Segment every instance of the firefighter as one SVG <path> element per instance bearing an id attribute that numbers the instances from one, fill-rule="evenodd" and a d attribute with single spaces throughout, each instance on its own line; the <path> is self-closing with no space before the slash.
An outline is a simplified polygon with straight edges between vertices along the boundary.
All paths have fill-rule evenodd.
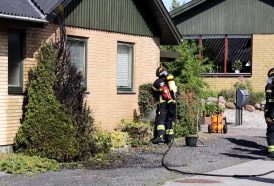
<path id="1" fill-rule="evenodd" d="M 273 68 L 268 71 L 268 78 L 267 83 L 265 87 L 266 102 L 265 109 L 265 118 L 267 125 L 267 131 L 266 135 L 268 146 L 267 150 L 269 158 L 274 158 L 274 68 Z"/>
<path id="2" fill-rule="evenodd" d="M 154 137 L 151 141 L 155 144 L 163 143 L 170 144 L 173 138 L 174 134 L 173 128 L 172 127 L 172 123 L 176 118 L 176 96 L 177 88 L 175 83 L 174 78 L 170 73 L 169 75 L 167 71 L 163 66 L 159 66 L 156 71 L 156 75 L 158 78 L 154 83 L 152 87 L 154 94 L 154 96 L 158 102 L 156 111 L 155 126 L 154 133 Z"/>

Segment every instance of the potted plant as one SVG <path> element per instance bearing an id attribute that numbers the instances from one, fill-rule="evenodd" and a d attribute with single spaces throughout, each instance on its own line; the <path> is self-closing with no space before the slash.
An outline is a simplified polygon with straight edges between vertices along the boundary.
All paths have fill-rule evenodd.
<path id="1" fill-rule="evenodd" d="M 234 61 L 234 63 L 232 65 L 232 70 L 236 71 L 235 72 L 235 73 L 239 73 L 240 71 L 243 67 L 242 62 L 239 60 L 238 60 Z"/>

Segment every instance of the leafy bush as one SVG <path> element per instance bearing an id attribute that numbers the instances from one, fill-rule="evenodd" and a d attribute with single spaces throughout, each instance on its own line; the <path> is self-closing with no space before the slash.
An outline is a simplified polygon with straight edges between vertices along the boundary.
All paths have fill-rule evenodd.
<path id="1" fill-rule="evenodd" d="M 138 104 L 140 108 L 140 115 L 143 116 L 148 116 L 151 111 L 156 108 L 156 105 L 157 103 L 153 96 L 152 86 L 153 85 L 149 83 L 147 84 L 140 85 L 139 89 Z"/>
<path id="2" fill-rule="evenodd" d="M 236 90 L 232 89 L 229 89 L 227 90 L 224 89 L 220 91 L 219 95 L 225 97 L 223 98 L 227 101 L 230 101 L 235 102 Z"/>
<path id="3" fill-rule="evenodd" d="M 180 137 L 185 136 L 191 134 L 196 134 L 197 132 L 197 115 L 198 109 L 201 109 L 200 106 L 199 98 L 191 88 L 186 85 L 179 85 L 179 92 L 177 96 L 177 123 L 174 127 L 176 137 Z"/>
<path id="4" fill-rule="evenodd" d="M 215 103 L 206 103 L 204 106 L 204 113 L 205 111 L 206 115 L 210 115 L 209 116 L 217 112 L 223 112 L 224 110 L 225 109 L 219 106 L 218 108 L 218 105 Z"/>
<path id="5" fill-rule="evenodd" d="M 235 90 L 235 93 L 238 88 L 241 89 L 245 89 L 249 91 L 250 92 L 254 91 L 253 90 L 252 86 L 251 81 L 248 80 L 243 78 L 244 77 L 239 77 L 238 79 L 240 80 L 233 85 L 233 86 Z"/>
<path id="6" fill-rule="evenodd" d="M 111 140 L 114 148 L 120 148 L 126 146 L 128 141 L 128 133 L 126 132 L 114 131 L 112 132 L 111 133 Z"/>
<path id="7" fill-rule="evenodd" d="M 27 93 L 28 102 L 24 119 L 15 140 L 15 150 L 33 155 L 37 155 L 60 161 L 68 161 L 76 159 L 78 156 L 79 148 L 80 144 L 77 138 L 77 129 L 72 117 L 66 113 L 65 109 L 57 100 L 54 93 L 53 86 L 56 79 L 55 71 L 58 51 L 52 44 L 45 44 L 40 50 L 38 58 L 38 65 L 34 71 Z"/>
<path id="8" fill-rule="evenodd" d="M 249 104 L 253 105 L 257 103 L 259 103 L 264 100 L 265 100 L 265 93 L 263 92 L 253 92 L 253 90 L 250 94 Z"/>
<path id="9" fill-rule="evenodd" d="M 176 51 L 180 53 L 180 56 L 175 62 L 171 63 L 167 63 L 163 65 L 167 68 L 168 72 L 173 74 L 177 83 L 184 84 L 188 84 L 188 86 L 192 88 L 193 92 L 194 90 L 198 96 L 201 97 L 201 92 L 202 92 L 204 88 L 208 87 L 207 83 L 205 82 L 201 76 L 202 73 L 210 72 L 212 68 L 212 64 L 209 62 L 207 58 L 204 58 L 202 62 L 200 58 L 199 57 L 199 48 L 195 42 L 185 40 L 181 45 L 177 46 L 170 47 L 166 47 L 164 46 L 165 49 Z"/>
<path id="10" fill-rule="evenodd" d="M 57 99 L 64 107 L 67 114 L 73 118 L 74 123 L 77 130 L 77 138 L 79 141 L 79 150 L 78 155 L 79 159 L 86 159 L 90 154 L 94 153 L 94 144 L 90 136 L 94 130 L 93 126 L 94 120 L 92 117 L 90 108 L 87 106 L 87 102 L 85 100 L 85 89 L 83 85 L 83 77 L 81 73 L 73 66 L 70 60 L 69 53 L 67 48 L 61 48 L 60 44 L 56 46 L 58 46 L 59 55 L 63 57 L 58 58 L 58 62 L 56 66 L 56 79 L 54 83 L 54 92 Z"/>
<path id="11" fill-rule="evenodd" d="M 207 87 L 201 90 L 201 95 L 200 93 L 201 98 L 206 99 L 208 99 L 208 97 L 217 97 L 218 95 L 219 94 L 215 91 Z"/>
<path id="12" fill-rule="evenodd" d="M 96 131 L 93 136 L 92 136 L 95 143 L 95 144 L 96 153 L 106 153 L 110 152 L 111 147 L 113 146 L 111 137 L 110 133 L 105 131 L 102 131 L 98 130 L 100 131 Z"/>
<path id="13" fill-rule="evenodd" d="M 129 134 L 130 142 L 132 146 L 139 146 L 144 145 L 149 143 L 149 141 L 152 137 L 153 132 L 153 128 L 150 123 L 138 122 L 134 122 L 130 121 L 122 120 L 119 130 L 126 132 Z"/>
<path id="14" fill-rule="evenodd" d="M 39 157 L 37 156 L 28 156 L 20 154 L 8 154 L 0 158 L 0 170 L 8 173 L 17 174 L 31 174 L 40 172 L 44 172 L 50 170 L 55 171 L 60 169 L 60 166 L 57 161 Z"/>

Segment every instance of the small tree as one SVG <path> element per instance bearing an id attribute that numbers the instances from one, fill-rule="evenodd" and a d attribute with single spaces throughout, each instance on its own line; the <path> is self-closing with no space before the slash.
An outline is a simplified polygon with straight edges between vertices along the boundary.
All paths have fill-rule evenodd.
<path id="1" fill-rule="evenodd" d="M 60 40 L 57 44 L 59 60 L 57 64 L 56 73 L 56 80 L 54 85 L 54 89 L 57 100 L 65 107 L 67 113 L 72 116 L 75 122 L 77 130 L 77 137 L 80 141 L 79 155 L 81 159 L 87 157 L 92 152 L 94 148 L 94 144 L 91 137 L 91 133 L 93 130 L 93 124 L 94 120 L 92 117 L 90 108 L 88 107 L 84 97 L 85 97 L 85 88 L 82 83 L 83 81 L 83 77 L 79 71 L 72 65 L 70 58 L 70 53 L 66 45 L 66 32 L 64 24 L 61 24 L 60 29 Z"/>
<path id="2" fill-rule="evenodd" d="M 77 157 L 79 149 L 79 142 L 76 137 L 77 135 L 77 129 L 72 118 L 65 112 L 65 108 L 59 103 L 55 96 L 53 86 L 56 79 L 55 71 L 58 51 L 52 44 L 44 44 L 40 50 L 38 57 L 38 66 L 34 71 L 32 80 L 28 89 L 28 103 L 26 107 L 26 113 L 23 121 L 15 140 L 15 151 L 24 152 L 29 154 L 33 154 L 54 159 L 61 161 L 68 161 Z"/>
<path id="3" fill-rule="evenodd" d="M 86 158 L 95 148 L 91 133 L 93 130 L 93 119 L 89 108 L 84 100 L 84 89 L 81 82 L 83 78 L 76 68 L 71 65 L 68 50 L 66 47 L 66 32 L 64 23 L 62 7 L 58 7 L 56 12 L 56 16 L 59 21 L 60 39 L 57 41 L 45 44 L 40 51 L 38 59 L 38 65 L 31 77 L 30 85 L 27 91 L 27 98 L 22 127 L 20 128 L 16 138 L 15 149 L 19 151 L 55 159 L 61 161 L 67 161 Z"/>
<path id="4" fill-rule="evenodd" d="M 170 10 L 173 10 L 181 6 L 180 2 L 179 2 L 176 0 L 172 0 L 172 4 L 170 8 Z"/>

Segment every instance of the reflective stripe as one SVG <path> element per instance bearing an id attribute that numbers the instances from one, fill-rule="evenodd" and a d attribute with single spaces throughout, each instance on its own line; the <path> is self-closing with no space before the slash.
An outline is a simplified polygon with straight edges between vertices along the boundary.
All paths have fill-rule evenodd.
<path id="1" fill-rule="evenodd" d="M 268 146 L 268 152 L 274 152 L 274 145 L 270 145 L 272 146 Z"/>
<path id="2" fill-rule="evenodd" d="M 170 103 L 174 102 L 174 100 L 170 100 L 166 103 Z"/>
<path id="3" fill-rule="evenodd" d="M 165 126 L 163 125 L 158 125 L 157 128 L 158 132 L 160 130 L 165 130 Z"/>
<path id="4" fill-rule="evenodd" d="M 271 93 L 273 91 L 271 90 L 266 90 L 266 92 Z"/>
<path id="5" fill-rule="evenodd" d="M 167 135 L 174 135 L 174 130 L 172 129 L 167 129 L 166 132 Z"/>
<path id="6" fill-rule="evenodd" d="M 161 95 L 160 96 L 160 103 L 163 103 L 167 101 L 163 99 Z"/>
<path id="7" fill-rule="evenodd" d="M 270 102 L 274 102 L 274 99 L 269 99 L 266 101 Z"/>

